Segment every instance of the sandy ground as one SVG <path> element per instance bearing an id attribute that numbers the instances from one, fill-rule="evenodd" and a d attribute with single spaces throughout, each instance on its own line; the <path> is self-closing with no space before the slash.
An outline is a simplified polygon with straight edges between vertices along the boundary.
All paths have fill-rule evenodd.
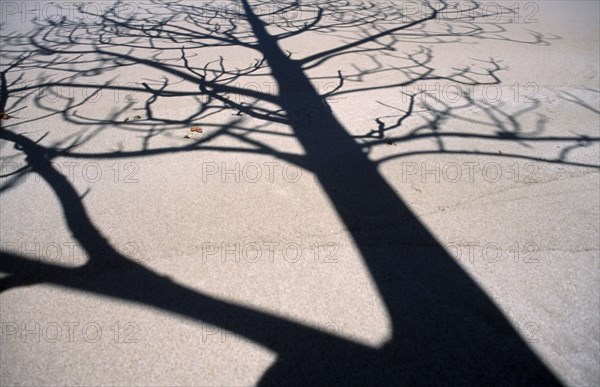
<path id="1" fill-rule="evenodd" d="M 361 69 L 391 68 L 404 63 L 401 56 L 427 46 L 434 54 L 430 66 L 443 75 L 464 64 L 484 69 L 490 57 L 502 62 L 501 85 L 460 88 L 477 101 L 441 119 L 438 130 L 474 136 L 448 136 L 442 147 L 434 135 L 402 137 L 432 117 L 425 94 L 418 95 L 414 114 L 386 134 L 387 140 L 356 138 L 358 142 L 380 141 L 370 148 L 369 159 L 379 162 L 379 171 L 407 205 L 503 313 L 537 356 L 567 385 L 589 386 L 600 385 L 600 239 L 599 62 L 599 3 L 590 1 L 519 2 L 519 19 L 501 25 L 506 31 L 488 36 L 510 36 L 512 40 L 475 38 L 441 44 L 434 39 L 400 42 L 397 51 L 370 56 L 358 54 L 333 58 L 306 72 L 322 95 L 337 86 L 336 71 L 349 75 Z M 255 150 L 252 141 L 265 143 L 275 151 L 300 156 L 304 151 L 285 124 L 269 123 L 228 110 L 193 122 L 205 128 L 199 138 L 207 138 L 235 119 L 254 131 L 246 136 L 219 136 L 205 144 L 208 149 L 111 158 L 56 157 L 53 161 L 80 195 L 92 222 L 118 251 L 152 271 L 203 294 L 278 316 L 376 349 L 392 336 L 388 311 L 351 235 L 312 172 L 269 154 L 221 149 Z M 13 287 L 0 294 L 2 333 L 0 356 L 0 385 L 253 385 L 277 359 L 278 354 L 240 335 L 210 324 L 137 303 L 49 283 Z M 69 144 L 81 133 L 92 136 L 76 149 L 81 154 L 186 147 L 195 140 L 184 138 L 190 125 L 180 123 L 199 106 L 190 96 L 159 99 L 152 105 L 156 123 L 148 117 L 142 92 L 133 103 L 127 90 L 103 90 L 93 101 L 83 99 L 93 88 L 64 87 L 55 93 L 70 94 L 83 104 L 63 115 L 65 99 L 49 91 L 40 102 L 29 96 L 15 104 L 13 118 L 3 121 L 4 127 L 35 140 L 50 132 L 42 144 Z M 87 254 L 71 234 L 55 194 L 38 175 L 30 173 L 0 196 L 0 234 L 2 250 L 72 268 L 86 263 Z M 406 74 L 391 70 L 346 80 L 340 94 L 327 100 L 335 116 L 352 135 L 361 136 L 377 129 L 376 117 L 391 127 L 410 104 L 405 94 L 426 91 L 456 107 L 466 100 L 452 82 L 440 80 L 396 87 Z M 94 75 L 94 63 L 73 63 L 73 68 L 91 71 L 75 81 L 160 86 L 164 76 L 171 81 L 168 90 L 197 90 L 177 76 L 140 63 Z M 31 15 L 54 12 L 45 1 L 26 13 L 32 2 L 2 2 L 2 69 L 6 70 L 19 47 L 7 35 L 35 31 Z M 359 33 L 355 27 L 336 33 L 325 31 L 297 35 L 281 44 L 295 59 L 338 45 Z M 205 48 L 193 61 L 200 65 L 223 56 L 229 68 L 244 67 L 254 59 L 244 48 Z M 33 68 L 9 70 L 7 80 L 34 83 L 69 75 L 67 71 Z M 7 141 L 0 141 L 2 175 L 26 164 L 23 155 Z M 531 135 L 565 140 L 531 142 L 487 140 L 501 128 Z M 238 80 L 238 84 L 270 94 L 273 80 L 264 72 Z M 164 51 L 159 59 L 177 64 L 181 52 Z M 150 4 L 130 2 L 138 17 L 154 7 Z M 532 39 L 529 30 L 543 35 L 548 44 L 518 43 Z M 481 108 L 492 101 L 502 114 Z M 428 29 L 441 29 L 444 23 L 432 21 Z M 79 40 L 99 38 L 79 31 Z M 149 128 L 163 128 L 147 139 Z M 108 116 L 117 123 L 100 123 Z M 92 3 L 106 9 L 108 2 Z"/>

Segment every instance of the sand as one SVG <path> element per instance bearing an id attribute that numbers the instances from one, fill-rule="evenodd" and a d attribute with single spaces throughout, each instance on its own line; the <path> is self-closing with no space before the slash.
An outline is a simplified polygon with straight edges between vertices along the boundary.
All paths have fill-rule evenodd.
<path id="1" fill-rule="evenodd" d="M 600 295 L 599 4 L 591 1 L 483 2 L 486 17 L 473 20 L 450 12 L 375 42 L 347 48 L 346 53 L 304 63 L 304 73 L 335 119 L 364 153 L 398 199 L 418 221 L 389 225 L 365 219 L 350 223 L 338 189 L 354 186 L 358 203 L 382 200 L 365 181 L 330 184 L 365 172 L 355 160 L 339 150 L 335 135 L 319 137 L 324 125 L 302 90 L 285 89 L 266 63 L 253 67 L 260 54 L 250 46 L 255 40 L 243 18 L 212 19 L 209 3 L 181 3 L 169 9 L 157 2 L 127 2 L 112 11 L 127 23 L 116 26 L 109 2 L 89 2 L 79 11 L 70 2 L 1 2 L 1 62 L 7 85 L 2 129 L 22 136 L 0 138 L 1 165 L 0 230 L 2 262 L 0 385 L 254 385 L 264 378 L 267 370 L 297 370 L 289 382 L 336 374 L 324 359 L 321 368 L 295 352 L 309 351 L 312 360 L 331 349 L 327 359 L 337 367 L 351 357 L 382 359 L 391 366 L 363 365 L 367 380 L 384 383 L 404 372 L 410 384 L 433 383 L 465 373 L 465 385 L 478 380 L 473 369 L 456 370 L 418 346 L 435 348 L 435 331 L 419 319 L 438 318 L 440 326 L 458 330 L 473 310 L 469 296 L 506 320 L 512 328 L 483 311 L 474 340 L 491 331 L 490 343 L 515 342 L 523 359 L 534 359 L 566 386 L 600 384 Z M 318 24 L 278 42 L 281 50 L 297 61 L 406 24 L 431 10 L 410 2 L 382 2 L 374 9 L 353 1 L 345 7 L 331 1 Z M 372 267 L 371 259 L 398 251 L 391 244 L 421 227 L 434 237 L 417 249 L 427 280 L 403 287 L 399 278 L 420 278 L 419 265 L 396 268 L 387 278 Z M 32 160 L 13 142 L 27 139 L 64 152 L 45 156 L 65 179 L 51 186 L 41 174 L 10 175 Z M 296 12 L 268 2 L 256 7 L 272 36 L 300 29 L 304 22 L 284 26 L 282 19 L 314 18 L 317 8 L 309 3 Z M 105 250 L 89 250 L 90 224 L 119 256 L 114 267 L 103 264 Z M 279 95 L 286 95 L 288 116 L 315 130 L 301 140 L 276 105 Z M 513 383 L 518 377 L 500 361 L 481 378 Z M 447 253 L 448 267 L 427 260 L 429 244 Z M 490 358 L 502 349 L 487 347 L 456 362 Z M 155 21 L 175 14 L 175 8 L 196 18 L 197 27 L 178 14 L 160 30 Z M 439 354 L 453 356 L 452 340 L 439 338 Z M 220 48 L 229 28 L 240 41 Z M 102 263 L 90 273 L 75 271 L 92 261 Z M 385 290 L 391 285 L 400 301 L 390 302 Z M 231 11 L 244 13 L 240 4 L 219 3 Z M 215 84 L 201 91 L 199 74 Z M 440 312 L 418 310 L 419 305 L 439 305 Z M 459 278 L 470 293 L 464 295 L 451 278 Z M 222 100 L 208 98 L 213 91 L 230 102 L 224 110 Z M 415 331 L 398 331 L 398 317 Z M 385 351 L 402 342 L 396 359 Z M 431 302 L 426 296 L 427 288 L 440 289 Z M 211 33 L 198 27 L 216 24 L 221 28 Z M 516 7 L 518 13 L 508 13 L 504 6 Z M 405 312 L 389 305 L 407 305 Z M 182 55 L 195 70 L 187 70 Z M 465 8 L 468 2 L 449 2 Z M 429 78 L 410 83 L 418 75 Z"/>

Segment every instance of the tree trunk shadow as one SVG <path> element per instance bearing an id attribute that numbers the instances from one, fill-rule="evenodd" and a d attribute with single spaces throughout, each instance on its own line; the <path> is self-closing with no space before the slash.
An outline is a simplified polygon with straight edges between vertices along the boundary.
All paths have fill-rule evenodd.
<path id="1" fill-rule="evenodd" d="M 247 3 L 243 0 L 245 11 L 254 34 L 280 88 L 279 103 L 287 113 L 295 135 L 305 150 L 307 162 L 313 169 L 336 210 L 348 228 L 375 282 L 392 321 L 393 338 L 382 350 L 357 352 L 328 348 L 315 348 L 309 353 L 286 356 L 266 374 L 264 382 L 276 384 L 289 382 L 292 373 L 302 382 L 316 382 L 325 377 L 329 383 L 342 380 L 349 384 L 437 384 L 441 381 L 450 384 L 558 384 L 556 380 L 512 328 L 504 316 L 486 295 L 453 260 L 439 243 L 397 195 L 354 140 L 321 101 L 320 97 L 297 63 L 286 56 Z M 347 160 L 342 168 L 330 168 L 341 160 Z M 298 90 L 303 90 L 300 105 L 297 96 Z"/>

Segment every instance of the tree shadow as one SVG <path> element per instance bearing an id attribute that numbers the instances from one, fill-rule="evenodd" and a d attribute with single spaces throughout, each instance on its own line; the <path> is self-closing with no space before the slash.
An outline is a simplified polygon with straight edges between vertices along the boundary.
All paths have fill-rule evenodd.
<path id="1" fill-rule="evenodd" d="M 277 361 L 262 377 L 261 384 L 297 384 L 392 385 L 457 384 L 558 385 L 558 380 L 527 345 L 484 291 L 463 271 L 377 170 L 381 162 L 416 154 L 455 153 L 444 145 L 445 139 L 458 137 L 517 142 L 566 142 L 580 148 L 583 136 L 543 137 L 543 124 L 539 133 L 524 133 L 519 123 L 520 113 L 507 114 L 496 106 L 482 104 L 466 97 L 463 106 L 454 106 L 439 100 L 427 107 L 426 124 L 396 136 L 408 119 L 416 114 L 414 93 L 407 108 L 391 126 L 385 126 L 384 117 L 373 117 L 378 129 L 353 137 L 335 116 L 325 99 L 368 90 L 405 86 L 428 81 L 450 81 L 473 86 L 500 83 L 501 64 L 492 58 L 477 70 L 468 65 L 440 75 L 433 64 L 434 52 L 425 45 L 401 57 L 396 53 L 400 42 L 440 44 L 470 39 L 502 39 L 519 44 L 548 44 L 548 39 L 537 33 L 529 41 L 503 37 L 504 28 L 496 23 L 478 22 L 490 16 L 472 1 L 466 18 L 461 19 L 465 10 L 452 11 L 445 2 L 424 3 L 425 11 L 416 17 L 390 6 L 361 3 L 334 2 L 325 7 L 303 2 L 279 3 L 243 1 L 232 8 L 215 7 L 215 13 L 182 3 L 157 1 L 144 21 L 123 12 L 119 1 L 101 16 L 100 24 L 72 20 L 38 21 L 36 30 L 30 34 L 2 36 L 11 46 L 4 54 L 13 60 L 0 74 L 2 80 L 0 110 L 14 114 L 37 89 L 60 86 L 76 88 L 90 87 L 85 77 L 105 74 L 136 64 L 165 74 L 165 78 L 132 86 L 119 84 L 112 78 L 101 89 L 134 92 L 145 96 L 142 121 L 123 121 L 124 110 L 115 111 L 110 118 L 97 118 L 76 111 L 94 97 L 93 93 L 80 101 L 65 97 L 63 106 L 49 105 L 41 98 L 32 98 L 37 107 L 70 123 L 89 129 L 44 146 L 45 137 L 33 140 L 17 129 L 28 122 L 0 122 L 0 138 L 21 152 L 28 165 L 7 175 L 2 192 L 17 186 L 22 176 L 32 172 L 41 176 L 58 198 L 70 233 L 90 257 L 84 266 L 72 268 L 46 263 L 7 251 L 0 252 L 0 270 L 11 274 L 0 281 L 2 291 L 30 284 L 44 282 L 141 304 L 225 328 L 277 353 Z M 81 195 L 51 161 L 57 158 L 117 159 L 209 150 L 269 155 L 313 172 L 348 230 L 372 276 L 392 322 L 392 337 L 382 348 L 373 348 L 251 307 L 221 300 L 191 289 L 157 273 L 117 251 L 90 219 Z M 318 93 L 307 71 L 347 54 L 370 56 L 376 65 L 371 69 L 330 76 L 338 85 L 325 94 Z M 234 112 L 233 118 L 210 134 L 181 146 L 153 146 L 156 135 L 192 125 L 224 112 Z M 304 33 L 338 33 L 348 42 L 299 59 L 282 47 L 280 42 Z M 140 149 L 99 152 L 79 151 L 83 144 L 91 143 L 105 128 L 114 128 L 141 133 L 145 137 Z M 247 133 L 287 135 L 244 125 L 243 116 L 262 122 L 286 125 L 305 152 L 302 156 L 281 151 Z M 193 51 L 217 48 L 252 49 L 261 56 L 245 68 L 228 69 L 223 58 L 198 65 Z M 443 132 L 446 117 L 461 117 L 462 109 L 481 109 L 495 133 Z M 369 159 L 370 151 L 391 141 L 397 144 L 433 137 L 440 146 L 436 151 L 400 152 L 377 161 Z M 67 72 L 65 77 L 24 86 L 7 78 L 8 73 L 35 68 Z M 194 111 L 184 118 L 161 117 L 154 107 L 162 99 L 183 98 L 196 104 Z M 275 94 L 235 85 L 240 78 L 270 76 L 278 86 Z M 388 70 L 398 72 L 402 80 L 393 85 L 369 86 L 369 80 Z M 435 24 L 431 31 L 424 28 L 443 13 L 458 12 L 453 22 Z M 596 166 L 568 161 L 568 151 L 547 162 L 590 167 Z M 311 10 L 310 16 L 292 19 L 281 16 L 291 11 Z M 234 138 L 241 146 L 210 145 L 222 138 Z M 178 87 L 167 75 L 196 86 L 193 90 Z M 400 66 L 384 65 L 382 55 L 398 59 Z M 543 161 L 522 153 L 497 155 Z M 485 152 L 463 150 L 456 153 L 485 155 Z M 231 95 L 241 95 L 251 100 L 243 103 Z M 349 82 L 368 85 L 344 89 Z M 600 141 L 586 136 L 587 143 Z M 262 5 L 268 11 L 256 14 Z"/>

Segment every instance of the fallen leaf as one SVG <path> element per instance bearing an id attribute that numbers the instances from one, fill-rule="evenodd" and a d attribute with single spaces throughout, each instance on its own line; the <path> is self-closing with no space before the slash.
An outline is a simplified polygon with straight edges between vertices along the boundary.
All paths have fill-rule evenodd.
<path id="1" fill-rule="evenodd" d="M 129 121 L 129 117 L 126 117 L 124 120 L 124 122 L 128 122 Z"/>
<path id="2" fill-rule="evenodd" d="M 142 118 L 140 115 L 136 115 L 135 114 L 134 119 L 138 120 Z"/>
<path id="3" fill-rule="evenodd" d="M 199 133 L 203 133 L 203 128 L 199 127 L 194 127 L 190 128 L 191 133 L 192 132 Z"/>
<path id="4" fill-rule="evenodd" d="M 1 112 L 3 113 L 0 113 L 0 119 L 3 119 L 4 120 L 12 118 L 13 117 L 6 113 Z"/>

